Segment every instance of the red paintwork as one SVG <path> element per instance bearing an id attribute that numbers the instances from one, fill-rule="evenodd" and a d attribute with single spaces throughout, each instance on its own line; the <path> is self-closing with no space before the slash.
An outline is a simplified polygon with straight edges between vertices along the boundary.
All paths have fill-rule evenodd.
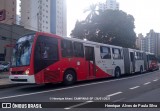
<path id="1" fill-rule="evenodd" d="M 41 84 L 50 82 L 54 82 L 54 83 L 58 82 L 62 82 L 63 80 L 63 75 L 66 70 L 70 68 L 74 69 L 77 75 L 77 80 L 80 81 L 93 79 L 100 78 L 111 77 L 111 75 L 107 74 L 103 71 L 97 66 L 96 65 L 97 72 L 96 70 L 96 74 L 95 76 L 91 75 L 87 72 L 89 72 L 87 65 L 88 67 L 88 63 L 86 66 L 86 61 L 84 59 L 80 58 L 64 58 L 62 59 L 58 62 L 41 71 L 37 74 L 35 75 L 36 81 L 37 84 Z M 47 80 L 45 79 L 45 75 L 50 76 L 51 76 L 50 78 L 54 77 L 53 78 L 52 80 Z M 81 65 L 79 66 L 76 65 L 78 60 L 79 62 L 80 60 Z M 93 67 L 93 64 L 90 65 Z M 92 70 L 94 69 L 92 68 L 91 68 Z M 56 80 L 55 78 L 56 75 Z M 50 70 L 47 70 L 48 69 Z"/>
<path id="2" fill-rule="evenodd" d="M 25 66 L 21 67 L 16 67 L 10 68 L 10 72 L 14 72 L 20 71 L 24 73 L 21 74 L 23 75 L 26 70 L 29 69 L 29 66 Z M 10 74 L 11 74 L 12 73 L 10 73 Z"/>
<path id="3" fill-rule="evenodd" d="M 13 47 L 16 45 L 14 44 L 9 44 L 5 45 L 5 48 L 8 47 L 14 48 Z"/>
<path id="4" fill-rule="evenodd" d="M 150 64 L 149 65 L 149 70 L 154 70 L 158 68 L 158 61 L 156 60 L 152 60 Z"/>
<path id="5" fill-rule="evenodd" d="M 12 68 L 12 70 L 17 71 L 21 71 L 19 70 L 23 69 L 23 71 L 27 70 L 28 68 L 30 71 L 29 75 L 35 75 L 35 80 L 37 84 L 52 83 L 62 82 L 63 81 L 63 77 L 64 73 L 66 70 L 71 68 L 72 69 L 76 72 L 78 81 L 94 79 L 99 78 L 103 78 L 110 77 L 112 76 L 108 74 L 103 71 L 97 66 L 94 67 L 96 67 L 95 71 L 93 70 L 94 66 L 93 63 L 90 63 L 90 72 L 89 69 L 89 62 L 84 59 L 86 58 L 75 58 L 77 57 L 69 58 L 63 58 L 61 52 L 61 40 L 62 38 L 56 35 L 45 33 L 37 32 L 35 36 L 34 41 L 32 48 L 30 63 L 30 66 L 22 67 Z M 54 64 L 51 65 L 45 69 L 44 69 L 36 74 L 34 74 L 34 54 L 35 46 L 37 39 L 39 35 L 43 35 L 56 38 L 58 39 L 59 58 L 60 60 Z M 77 65 L 77 62 L 80 62 L 80 65 Z M 96 72 L 96 74 L 93 73 Z"/>

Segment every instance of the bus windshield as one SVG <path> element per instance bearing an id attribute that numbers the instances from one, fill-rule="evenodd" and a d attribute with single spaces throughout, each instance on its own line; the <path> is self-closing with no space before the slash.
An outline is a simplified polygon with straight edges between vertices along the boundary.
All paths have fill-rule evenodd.
<path id="1" fill-rule="evenodd" d="M 155 55 L 149 55 L 149 60 L 156 60 L 156 59 Z"/>
<path id="2" fill-rule="evenodd" d="M 13 67 L 26 66 L 30 65 L 30 59 L 32 46 L 34 35 L 28 35 L 24 36 L 19 39 L 18 40 L 16 43 L 15 47 L 13 49 L 13 53 L 11 62 L 11 66 Z"/>

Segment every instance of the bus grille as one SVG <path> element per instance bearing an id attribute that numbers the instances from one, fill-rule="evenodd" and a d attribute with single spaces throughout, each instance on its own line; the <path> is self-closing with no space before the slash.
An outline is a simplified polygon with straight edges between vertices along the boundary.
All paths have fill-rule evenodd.
<path id="1" fill-rule="evenodd" d="M 22 75 L 24 71 L 11 71 L 11 74 L 14 75 Z"/>
<path id="2" fill-rule="evenodd" d="M 27 82 L 27 79 L 11 79 L 11 81 L 16 82 Z"/>

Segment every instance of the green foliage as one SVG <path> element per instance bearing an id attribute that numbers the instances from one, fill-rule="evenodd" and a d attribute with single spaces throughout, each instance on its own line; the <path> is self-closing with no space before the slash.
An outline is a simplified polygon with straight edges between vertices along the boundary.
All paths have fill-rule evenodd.
<path id="1" fill-rule="evenodd" d="M 86 20 L 82 21 L 77 21 L 77 22 L 74 29 L 72 31 L 71 36 L 74 38 L 82 39 L 86 39 L 90 41 L 93 41 L 108 44 L 126 47 L 131 48 L 135 48 L 136 35 L 134 31 L 135 26 L 134 25 L 134 17 L 131 15 L 129 15 L 122 11 L 117 10 L 113 10 L 99 11 L 98 13 L 94 13 L 96 7 L 92 8 L 92 9 L 91 13 L 87 16 Z"/>
<path id="2" fill-rule="evenodd" d="M 87 8 L 84 12 L 84 13 L 89 12 L 88 16 L 86 17 L 85 22 L 89 23 L 93 21 L 93 18 L 97 15 L 98 11 L 97 9 L 96 11 L 97 5 L 96 4 L 92 4 L 92 6 L 91 4 L 88 10 Z"/>

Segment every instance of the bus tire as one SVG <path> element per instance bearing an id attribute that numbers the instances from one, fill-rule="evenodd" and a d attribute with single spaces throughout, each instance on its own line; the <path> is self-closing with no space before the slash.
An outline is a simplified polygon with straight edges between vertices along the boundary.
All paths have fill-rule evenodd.
<path id="1" fill-rule="evenodd" d="M 121 76 L 121 72 L 120 68 L 117 67 L 114 72 L 116 78 L 119 78 Z"/>
<path id="2" fill-rule="evenodd" d="M 141 65 L 140 70 L 140 74 L 144 73 L 143 72 L 143 67 Z"/>
<path id="3" fill-rule="evenodd" d="M 7 72 L 7 71 L 6 67 L 3 71 L 6 72 Z"/>
<path id="4" fill-rule="evenodd" d="M 63 84 L 66 85 L 70 85 L 74 84 L 76 80 L 76 76 L 75 72 L 71 70 L 67 70 L 64 74 L 63 80 Z"/>

